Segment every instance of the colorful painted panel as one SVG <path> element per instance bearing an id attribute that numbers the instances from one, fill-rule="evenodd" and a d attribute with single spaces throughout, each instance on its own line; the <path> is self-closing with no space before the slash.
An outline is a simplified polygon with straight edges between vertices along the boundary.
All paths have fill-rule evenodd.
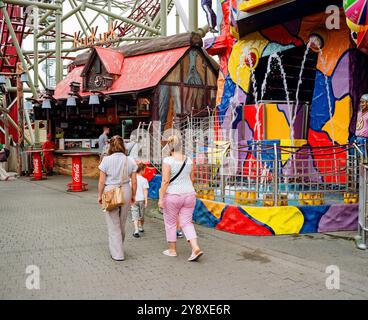
<path id="1" fill-rule="evenodd" d="M 197 223 L 209 227 L 228 232 L 245 235 L 257 235 L 261 236 L 325 232 L 346 231 L 352 231 L 357 230 L 358 222 L 358 204 L 346 204 L 298 206 L 268 207 L 259 207 L 239 206 L 226 204 L 213 201 L 197 199 L 196 207 L 194 211 L 193 220 Z"/>

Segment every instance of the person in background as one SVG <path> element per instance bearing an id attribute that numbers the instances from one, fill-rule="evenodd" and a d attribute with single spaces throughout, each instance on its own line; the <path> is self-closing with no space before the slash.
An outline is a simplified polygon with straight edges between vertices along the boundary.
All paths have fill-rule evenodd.
<path id="1" fill-rule="evenodd" d="M 5 165 L 2 165 L 6 163 L 9 156 L 10 152 L 8 149 L 6 149 L 4 145 L 0 144 L 0 181 L 7 181 L 16 179 L 5 170 Z"/>
<path id="2" fill-rule="evenodd" d="M 144 232 L 143 226 L 144 224 L 144 212 L 148 205 L 148 193 L 149 185 L 147 179 L 142 176 L 146 167 L 145 163 L 139 163 L 137 170 L 137 188 L 135 202 L 131 208 L 132 218 L 134 225 L 134 230 L 133 237 L 140 238 L 139 232 Z"/>
<path id="3" fill-rule="evenodd" d="M 110 130 L 109 127 L 105 126 L 103 128 L 103 133 L 99 136 L 98 141 L 100 155 L 102 155 L 106 146 L 108 142 L 108 135 L 110 134 Z"/>
<path id="4" fill-rule="evenodd" d="M 159 199 L 158 206 L 163 209 L 163 214 L 166 233 L 166 238 L 170 249 L 164 251 L 163 254 L 172 257 L 177 257 L 176 245 L 177 235 L 177 226 L 178 222 L 187 240 L 193 249 L 188 261 L 197 261 L 203 254 L 198 244 L 196 232 L 192 220 L 194 210 L 196 201 L 195 191 L 193 185 L 193 164 L 191 159 L 183 154 L 181 142 L 177 136 L 171 136 L 168 140 L 168 145 L 171 156 L 164 158 L 162 168 L 162 184 L 159 193 Z"/>
<path id="5" fill-rule="evenodd" d="M 203 10 L 205 11 L 206 17 L 209 27 L 211 33 L 218 33 L 218 30 L 216 30 L 217 20 L 216 14 L 215 13 L 212 8 L 212 0 L 201 0 L 201 5 Z"/>
<path id="6" fill-rule="evenodd" d="M 54 162 L 54 158 L 53 151 L 55 148 L 55 144 L 53 140 L 52 134 L 48 134 L 47 137 L 47 141 L 45 141 L 42 145 L 44 162 L 44 169 L 46 173 L 46 175 L 50 176 L 53 174 Z M 46 151 L 49 150 L 51 151 Z"/>
<path id="7" fill-rule="evenodd" d="M 126 155 L 126 151 L 123 139 L 119 136 L 113 136 L 109 143 L 108 155 L 103 158 L 99 166 L 100 174 L 98 186 L 98 203 L 102 205 L 102 196 L 104 191 L 108 191 L 121 185 L 123 189 L 124 199 L 124 205 L 111 211 L 105 212 L 105 217 L 108 229 L 109 243 L 111 258 L 116 261 L 122 261 L 125 259 L 124 252 L 125 229 L 129 208 L 135 201 L 137 186 L 137 179 L 136 174 L 137 166 L 134 160 Z"/>

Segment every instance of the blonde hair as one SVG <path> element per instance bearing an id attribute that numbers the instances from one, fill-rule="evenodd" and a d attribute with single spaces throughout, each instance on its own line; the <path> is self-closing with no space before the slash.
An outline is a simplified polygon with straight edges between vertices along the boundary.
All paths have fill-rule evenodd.
<path id="1" fill-rule="evenodd" d="M 167 141 L 167 145 L 171 154 L 173 152 L 176 151 L 181 151 L 182 147 L 181 142 L 178 136 L 174 135 L 173 135 L 169 137 Z"/>
<path id="2" fill-rule="evenodd" d="M 117 135 L 112 137 L 109 143 L 110 145 L 108 151 L 108 155 L 110 155 L 114 153 L 121 152 L 125 154 L 125 155 L 127 154 L 124 142 L 121 136 L 120 136 Z"/>

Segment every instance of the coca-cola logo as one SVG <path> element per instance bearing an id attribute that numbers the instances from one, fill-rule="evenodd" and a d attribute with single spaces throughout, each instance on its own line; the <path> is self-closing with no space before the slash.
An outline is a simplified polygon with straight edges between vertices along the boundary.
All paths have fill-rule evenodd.
<path id="1" fill-rule="evenodd" d="M 37 174 L 40 172 L 39 163 L 39 161 L 36 157 L 33 162 L 34 164 L 34 173 Z"/>
<path id="2" fill-rule="evenodd" d="M 73 175 L 74 181 L 78 183 L 79 181 L 80 183 L 80 165 L 78 164 L 73 164 Z"/>

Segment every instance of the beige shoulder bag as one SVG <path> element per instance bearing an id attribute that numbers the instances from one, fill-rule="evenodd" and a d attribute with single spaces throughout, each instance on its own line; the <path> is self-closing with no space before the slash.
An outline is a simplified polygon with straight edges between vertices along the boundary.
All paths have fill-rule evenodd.
<path id="1" fill-rule="evenodd" d="M 122 184 L 123 186 L 123 182 L 128 176 L 128 157 L 125 158 L 125 163 L 122 169 L 121 177 L 122 181 L 119 187 L 117 187 L 103 193 L 102 198 L 102 209 L 105 211 L 111 211 L 115 209 L 124 205 L 124 198 L 123 189 Z"/>

